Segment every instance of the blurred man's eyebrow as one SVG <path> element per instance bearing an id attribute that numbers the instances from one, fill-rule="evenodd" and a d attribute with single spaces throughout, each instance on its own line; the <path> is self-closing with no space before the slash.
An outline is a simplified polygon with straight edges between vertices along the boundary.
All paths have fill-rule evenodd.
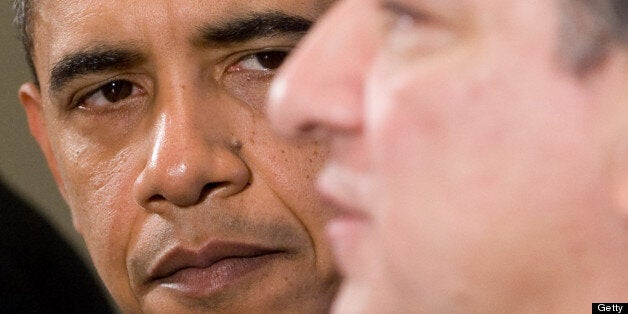
<path id="1" fill-rule="evenodd" d="M 54 64 L 50 73 L 50 86 L 53 93 L 61 90 L 69 82 L 79 77 L 91 74 L 95 74 L 101 72 L 117 70 L 134 66 L 144 61 L 145 58 L 140 54 L 126 49 L 102 46 L 98 46 L 87 50 L 68 54 L 59 61 Z"/>
<path id="2" fill-rule="evenodd" d="M 204 45 L 227 45 L 240 43 L 260 38 L 286 35 L 293 34 L 302 35 L 306 33 L 313 23 L 312 21 L 302 17 L 294 15 L 289 15 L 285 13 L 276 11 L 270 12 L 254 13 L 241 17 L 236 17 L 223 22 L 210 23 L 201 28 L 199 42 Z"/>

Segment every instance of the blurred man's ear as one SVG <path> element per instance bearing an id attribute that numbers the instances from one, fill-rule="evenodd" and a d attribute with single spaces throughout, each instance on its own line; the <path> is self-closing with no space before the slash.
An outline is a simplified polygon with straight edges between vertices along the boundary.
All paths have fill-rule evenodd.
<path id="1" fill-rule="evenodd" d="M 38 143 L 46 159 L 55 181 L 63 197 L 67 200 L 65 189 L 59 173 L 56 159 L 53 152 L 47 132 L 43 115 L 44 114 L 42 105 L 40 89 L 33 83 L 24 83 L 19 90 L 19 98 L 26 112 L 28 122 L 31 133 Z"/>
<path id="2" fill-rule="evenodd" d="M 628 221 L 628 142 L 621 150 L 621 155 L 620 157 L 622 160 L 618 162 L 621 163 L 617 169 L 616 177 L 617 177 L 616 181 L 615 195 L 616 201 L 626 221 Z"/>

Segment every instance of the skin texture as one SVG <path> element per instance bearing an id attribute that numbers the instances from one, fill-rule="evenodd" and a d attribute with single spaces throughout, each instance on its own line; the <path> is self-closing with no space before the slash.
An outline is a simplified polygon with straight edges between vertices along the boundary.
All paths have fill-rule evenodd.
<path id="1" fill-rule="evenodd" d="M 244 313 L 320 313 L 328 310 L 339 281 L 323 231 L 324 224 L 336 214 L 314 193 L 313 178 L 328 150 L 314 140 L 297 145 L 281 139 L 272 132 L 264 115 L 264 100 L 275 69 L 264 67 L 251 55 L 265 49 L 290 51 L 302 34 L 291 32 L 279 32 L 244 41 L 204 43 L 198 34 L 209 26 L 223 25 L 258 13 L 277 12 L 314 21 L 331 1 L 242 1 L 238 0 L 181 2 L 116 0 L 112 1 L 43 1 L 38 3 L 34 20 L 34 62 L 41 85 L 24 84 L 20 90 L 20 98 L 25 107 L 32 132 L 42 148 L 61 191 L 71 208 L 76 229 L 82 234 L 100 276 L 124 312 L 175 313 L 197 312 Z M 149 276 L 159 259 L 175 248 L 194 252 L 218 242 L 247 244 L 275 251 L 257 267 L 234 277 L 210 293 L 180 291 Z M 123 50 L 133 60 L 96 71 L 80 62 L 72 67 L 58 67 L 68 56 L 95 51 L 112 51 Z M 127 88 L 127 93 L 105 94 L 106 87 L 113 80 Z M 67 73 L 86 72 L 52 83 L 51 74 Z"/>
<path id="2" fill-rule="evenodd" d="M 269 117 L 278 131 L 291 138 L 331 138 L 331 158 L 317 180 L 320 191 L 342 209 L 342 217 L 333 221 L 328 229 L 344 279 L 334 310 L 338 313 L 502 313 L 525 312 L 588 313 L 592 302 L 603 300 L 625 300 L 628 282 L 625 264 L 628 253 L 628 100 L 628 59 L 625 45 L 612 48 L 604 62 L 583 77 L 565 66 L 558 53 L 559 9 L 556 1 L 525 2 L 508 0 L 380 1 L 349 0 L 338 3 L 319 23 L 283 67 L 271 90 Z"/>

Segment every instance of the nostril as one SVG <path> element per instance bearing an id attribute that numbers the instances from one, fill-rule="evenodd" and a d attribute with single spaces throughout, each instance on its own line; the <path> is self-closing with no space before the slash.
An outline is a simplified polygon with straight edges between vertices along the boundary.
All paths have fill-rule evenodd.
<path id="1" fill-rule="evenodd" d="M 227 187 L 230 183 L 223 181 L 219 182 L 212 182 L 207 184 L 203 187 L 202 192 L 201 192 L 203 196 L 208 195 L 209 195 L 215 191 L 218 191 L 222 189 Z"/>
<path id="2" fill-rule="evenodd" d="M 248 180 L 239 185 L 237 181 L 223 181 L 207 183 L 203 188 L 198 198 L 203 199 L 211 195 L 214 197 L 224 197 L 232 195 L 240 192 L 247 188 L 248 188 L 249 184 Z"/>
<path id="3" fill-rule="evenodd" d="M 209 195 L 220 193 L 222 195 L 230 195 L 233 193 L 232 189 L 235 188 L 233 182 L 225 181 L 221 181 L 217 182 L 213 182 L 205 184 L 202 191 L 200 196 L 199 194 L 199 198 L 203 198 Z"/>
<path id="4" fill-rule="evenodd" d="M 165 200 L 165 199 L 166 198 L 161 195 L 158 194 L 156 195 L 151 196 L 148 200 L 148 202 L 153 203 L 153 202 L 157 202 Z"/>

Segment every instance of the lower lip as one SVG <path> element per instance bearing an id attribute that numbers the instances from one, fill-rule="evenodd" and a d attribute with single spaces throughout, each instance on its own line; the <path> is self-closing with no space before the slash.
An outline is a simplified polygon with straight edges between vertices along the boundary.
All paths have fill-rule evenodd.
<path id="1" fill-rule="evenodd" d="M 208 267 L 201 268 L 191 267 L 180 270 L 168 277 L 161 279 L 159 285 L 166 288 L 176 291 L 190 297 L 205 297 L 218 292 L 237 282 L 239 280 L 267 265 L 278 257 L 278 253 L 273 253 L 252 257 L 236 257 L 223 259 L 215 263 Z"/>

